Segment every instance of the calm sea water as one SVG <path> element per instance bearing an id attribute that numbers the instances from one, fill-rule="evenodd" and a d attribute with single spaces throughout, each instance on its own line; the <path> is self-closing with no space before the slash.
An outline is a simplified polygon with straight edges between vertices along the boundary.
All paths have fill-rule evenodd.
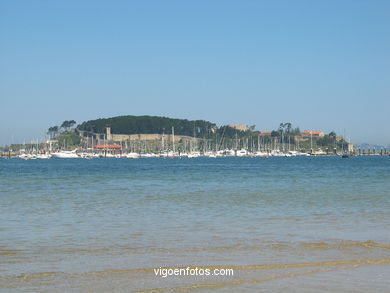
<path id="1" fill-rule="evenodd" d="M 355 157 L 351 159 L 298 157 L 294 158 L 208 158 L 186 159 L 95 159 L 91 160 L 67 159 L 33 160 L 0 159 L 0 287 L 9 292 L 61 292 L 110 291 L 127 292 L 132 291 L 155 292 L 165 291 L 232 292 L 385 292 L 390 286 L 390 157 Z M 186 266 L 234 268 L 234 276 L 218 277 L 191 276 L 163 278 L 155 275 L 153 268 L 166 267 L 173 268 Z"/>

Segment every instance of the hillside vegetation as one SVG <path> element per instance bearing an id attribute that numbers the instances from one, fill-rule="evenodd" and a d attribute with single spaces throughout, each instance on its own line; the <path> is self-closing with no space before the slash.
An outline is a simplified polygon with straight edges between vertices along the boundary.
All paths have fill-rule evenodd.
<path id="1" fill-rule="evenodd" d="M 170 134 L 172 131 L 172 127 L 174 127 L 174 131 L 176 135 L 181 135 L 201 137 L 207 136 L 212 129 L 216 129 L 216 124 L 208 121 L 200 120 L 175 119 L 166 117 L 148 116 L 118 116 L 118 117 L 95 119 L 97 120 L 91 120 L 84 122 L 76 127 L 80 130 L 89 131 L 96 133 L 104 133 L 106 127 L 111 127 L 111 133 L 116 134 L 159 134 L 163 133 Z"/>

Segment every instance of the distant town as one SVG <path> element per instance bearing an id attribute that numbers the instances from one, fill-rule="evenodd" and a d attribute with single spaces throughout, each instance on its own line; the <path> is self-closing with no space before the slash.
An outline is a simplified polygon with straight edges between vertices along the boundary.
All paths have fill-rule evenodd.
<path id="1" fill-rule="evenodd" d="M 76 121 L 72 120 L 63 121 L 60 125 L 49 127 L 47 131 L 48 138 L 42 141 L 34 141 L 6 146 L 1 149 L 1 157 L 6 158 L 38 159 L 59 158 L 84 158 L 89 159 L 97 157 L 131 158 L 152 157 L 224 157 L 228 156 L 245 157 L 265 157 L 278 156 L 282 157 L 303 156 L 335 156 L 350 157 L 360 155 L 389 155 L 388 149 L 384 148 L 379 149 L 361 148 L 355 146 L 342 136 L 337 134 L 333 131 L 327 134 L 320 130 L 301 130 L 288 122 L 279 124 L 275 130 L 257 130 L 255 125 L 228 125 L 218 126 L 214 123 L 203 120 L 174 119 L 165 117 L 149 116 L 119 116 L 115 117 L 86 121 L 76 126 Z"/>

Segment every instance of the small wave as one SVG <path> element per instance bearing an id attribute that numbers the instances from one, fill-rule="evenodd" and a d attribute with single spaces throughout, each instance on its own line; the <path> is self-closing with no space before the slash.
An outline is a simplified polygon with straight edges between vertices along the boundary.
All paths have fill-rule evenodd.
<path id="1" fill-rule="evenodd" d="M 284 278 L 290 278 L 304 275 L 330 271 L 338 269 L 353 269 L 367 265 L 379 265 L 390 264 L 390 258 L 384 258 L 380 259 L 363 259 L 342 260 L 318 262 L 295 263 L 279 264 L 244 265 L 214 266 L 201 266 L 197 265 L 198 268 L 214 270 L 215 269 L 232 269 L 235 271 L 250 271 L 255 272 L 258 270 L 265 270 L 271 272 L 273 275 L 252 279 L 241 279 L 232 281 L 217 283 L 206 283 L 189 285 L 184 287 L 163 288 L 159 288 L 144 290 L 139 292 L 147 293 L 166 291 L 181 291 L 186 292 L 195 289 L 209 289 L 228 286 L 229 287 L 243 284 L 258 283 Z M 52 272 L 42 272 L 3 277 L 3 281 L 7 280 L 9 281 L 16 280 L 29 281 L 39 279 L 46 282 L 52 278 L 71 279 L 82 277 L 93 277 L 106 278 L 115 275 L 121 275 L 127 278 L 136 278 L 139 273 L 143 274 L 147 273 L 153 275 L 154 273 L 154 268 L 139 268 L 135 269 L 113 269 L 101 271 L 74 273 Z M 288 270 L 303 268 L 306 271 L 290 271 Z M 179 269 L 187 267 L 175 267 Z M 278 272 L 272 270 L 282 270 Z"/>
<path id="2" fill-rule="evenodd" d="M 317 242 L 304 242 L 300 244 L 307 249 L 320 249 L 324 250 L 329 249 L 347 249 L 358 248 L 371 249 L 375 248 L 390 249 L 390 244 L 379 243 L 371 240 L 365 241 L 355 241 L 343 240 L 335 243 Z"/>
<path id="3" fill-rule="evenodd" d="M 60 274 L 57 272 L 41 272 L 43 273 L 26 274 L 20 275 L 16 277 L 25 280 L 29 280 L 33 279 L 46 277 L 55 275 Z"/>
<path id="4" fill-rule="evenodd" d="M 274 275 L 260 278 L 239 280 L 227 282 L 215 283 L 210 283 L 196 284 L 182 287 L 164 288 L 159 288 L 137 291 L 139 293 L 154 293 L 163 291 L 176 292 L 186 292 L 197 289 L 208 289 L 220 287 L 229 287 L 244 284 L 250 284 L 266 282 L 278 279 L 289 278 L 331 271 L 339 267 L 351 268 L 353 269 L 363 265 L 369 265 L 390 264 L 390 258 L 384 258 L 386 259 L 356 260 L 333 261 L 325 262 L 299 263 L 291 264 L 267 265 L 229 266 L 235 270 L 246 270 L 269 269 L 285 269 L 309 267 L 325 267 L 318 269 L 305 271 Z M 226 267 L 218 266 L 216 267 L 201 267 L 204 268 L 228 268 Z"/>
<path id="5" fill-rule="evenodd" d="M 22 250 L 14 249 L 0 249 L 0 256 L 9 256 L 22 255 L 26 253 Z"/>
<path id="6" fill-rule="evenodd" d="M 279 279 L 295 277 L 300 276 L 317 273 L 330 271 L 330 269 L 321 269 L 319 270 L 315 270 L 296 273 L 292 273 L 280 275 L 276 275 L 260 278 L 252 279 L 240 280 L 229 282 L 217 283 L 213 283 L 197 284 L 189 286 L 169 288 L 160 288 L 146 290 L 136 291 L 134 292 L 138 293 L 155 293 L 163 291 L 178 292 L 182 291 L 187 292 L 191 290 L 222 287 L 238 285 L 245 284 L 251 284 L 264 282 Z"/>

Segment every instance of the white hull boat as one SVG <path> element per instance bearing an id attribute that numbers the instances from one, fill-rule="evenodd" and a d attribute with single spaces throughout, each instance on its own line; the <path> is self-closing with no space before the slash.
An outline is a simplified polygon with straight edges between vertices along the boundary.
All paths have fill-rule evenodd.
<path id="1" fill-rule="evenodd" d="M 76 153 L 75 151 L 59 151 L 61 152 L 57 152 L 51 153 L 51 156 L 54 158 L 80 158 Z"/>

